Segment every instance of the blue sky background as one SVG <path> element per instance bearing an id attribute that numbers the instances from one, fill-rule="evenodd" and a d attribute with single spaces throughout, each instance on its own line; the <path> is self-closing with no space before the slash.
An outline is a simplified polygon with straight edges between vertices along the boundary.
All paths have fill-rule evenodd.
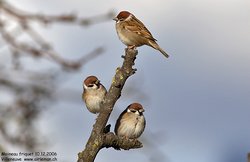
<path id="1" fill-rule="evenodd" d="M 117 13 L 121 10 L 129 10 L 144 23 L 158 41 L 159 45 L 170 54 L 170 58 L 166 59 L 157 51 L 149 47 L 140 47 L 135 67 L 139 70 L 128 80 L 121 97 L 117 104 L 109 122 L 113 126 L 120 113 L 132 102 L 139 102 L 144 106 L 147 123 L 146 130 L 140 139 L 144 144 L 144 148 L 128 151 L 116 151 L 112 149 L 103 149 L 96 158 L 96 162 L 111 161 L 123 162 L 134 161 L 199 162 L 245 162 L 247 153 L 250 152 L 250 22 L 250 0 L 244 0 L 165 0 L 132 1 L 128 0 L 123 2 L 112 0 L 101 1 L 65 0 L 52 0 L 48 1 L 40 0 L 10 0 L 14 5 L 32 12 L 40 12 L 54 14 L 75 12 L 84 17 L 94 16 L 113 10 Z M 75 102 L 66 103 L 62 101 L 58 101 L 51 110 L 45 112 L 38 123 L 41 129 L 51 140 L 51 145 L 45 151 L 57 151 L 59 161 L 76 161 L 78 152 L 83 149 L 91 131 L 95 116 L 87 111 L 81 100 L 82 84 L 83 79 L 89 75 L 97 75 L 104 85 L 108 88 L 117 67 L 121 65 L 122 61 L 120 57 L 124 52 L 125 46 L 119 41 L 115 31 L 115 22 L 111 21 L 85 28 L 68 25 L 53 25 L 47 28 L 41 27 L 39 29 L 47 39 L 65 58 L 76 59 L 81 55 L 89 52 L 97 46 L 104 46 L 106 50 L 104 54 L 90 62 L 77 73 L 64 76 L 61 88 L 56 91 L 59 95 L 69 90 L 76 91 L 71 95 Z"/>

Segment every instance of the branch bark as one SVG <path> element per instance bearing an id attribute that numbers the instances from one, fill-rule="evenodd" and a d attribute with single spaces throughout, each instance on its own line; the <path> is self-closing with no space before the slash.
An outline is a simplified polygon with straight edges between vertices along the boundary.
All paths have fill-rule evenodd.
<path id="1" fill-rule="evenodd" d="M 133 69 L 134 62 L 136 58 L 138 51 L 133 49 L 125 48 L 125 56 L 122 56 L 124 59 L 122 67 L 118 67 L 110 88 L 102 104 L 102 110 L 99 114 L 94 125 L 90 136 L 84 150 L 78 154 L 78 162 L 93 162 L 97 154 L 102 148 L 107 147 L 105 148 L 112 147 L 119 150 L 121 148 L 126 150 L 136 148 L 142 147 L 142 143 L 137 140 L 131 140 L 122 138 L 117 136 L 110 132 L 107 132 L 105 129 L 109 118 L 115 104 L 121 95 L 122 90 L 125 83 L 128 78 L 135 73 L 136 69 Z"/>

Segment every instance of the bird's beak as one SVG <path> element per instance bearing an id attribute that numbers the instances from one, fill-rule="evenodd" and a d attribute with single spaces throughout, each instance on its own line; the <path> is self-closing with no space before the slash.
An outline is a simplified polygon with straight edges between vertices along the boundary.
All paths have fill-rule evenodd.
<path id="1" fill-rule="evenodd" d="M 118 21 L 118 18 L 116 17 L 112 19 L 115 21 Z"/>

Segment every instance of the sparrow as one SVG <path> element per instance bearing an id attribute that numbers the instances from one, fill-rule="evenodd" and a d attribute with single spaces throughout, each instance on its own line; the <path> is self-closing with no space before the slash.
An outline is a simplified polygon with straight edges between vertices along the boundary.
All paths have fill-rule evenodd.
<path id="1" fill-rule="evenodd" d="M 85 103 L 87 108 L 90 112 L 95 114 L 100 112 L 100 105 L 102 101 L 103 101 L 105 96 L 107 92 L 106 88 L 102 85 L 96 76 L 89 76 L 84 80 L 83 85 L 83 89 L 82 98 Z"/>
<path id="2" fill-rule="evenodd" d="M 150 46 L 155 49 L 160 51 L 164 56 L 168 58 L 169 56 L 164 50 L 160 48 L 160 46 L 155 42 L 157 41 L 152 35 L 150 32 L 141 21 L 137 19 L 134 15 L 127 11 L 121 11 L 113 20 L 117 21 L 116 22 L 116 28 L 117 34 L 120 40 L 129 48 L 133 48 L 138 47 L 143 45 L 147 45 Z"/>
<path id="3" fill-rule="evenodd" d="M 143 114 L 144 110 L 141 104 L 137 103 L 132 103 L 122 112 L 116 122 L 115 129 L 115 131 L 116 135 L 128 138 L 129 139 L 137 139 L 143 132 L 145 128 L 146 123 L 145 118 Z"/>

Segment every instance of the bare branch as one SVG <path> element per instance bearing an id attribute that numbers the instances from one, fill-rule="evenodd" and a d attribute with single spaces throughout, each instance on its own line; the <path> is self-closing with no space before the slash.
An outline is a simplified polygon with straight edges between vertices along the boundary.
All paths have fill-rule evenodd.
<path id="1" fill-rule="evenodd" d="M 96 156 L 100 149 L 104 147 L 112 147 L 116 148 L 118 147 L 126 149 L 130 149 L 135 148 L 142 147 L 141 143 L 137 140 L 133 141 L 129 141 L 124 139 L 120 139 L 120 137 L 114 135 L 109 133 L 105 135 L 105 129 L 110 115 L 116 102 L 119 98 L 121 95 L 122 90 L 125 83 L 128 78 L 129 77 L 135 73 L 136 69 L 133 69 L 134 62 L 136 58 L 136 56 L 138 52 L 137 50 L 127 48 L 125 51 L 125 56 L 123 56 L 124 59 L 122 67 L 117 68 L 116 73 L 114 77 L 110 88 L 103 102 L 101 111 L 96 120 L 96 123 L 94 124 L 92 132 L 84 150 L 78 154 L 78 162 L 84 161 L 85 162 L 93 162 Z"/>
<path id="2" fill-rule="evenodd" d="M 88 26 L 93 24 L 100 23 L 111 19 L 109 18 L 114 16 L 114 15 L 113 11 L 111 11 L 106 14 L 97 16 L 90 18 L 79 18 L 76 14 L 72 14 L 54 15 L 55 16 L 50 15 L 38 14 L 29 13 L 25 11 L 18 9 L 13 6 L 9 4 L 5 1 L 2 1 L 0 4 L 0 8 L 4 9 L 2 10 L 4 11 L 21 22 L 26 23 L 30 21 L 36 21 L 44 24 L 55 23 L 65 23 L 76 24 L 84 26 Z"/>
<path id="3" fill-rule="evenodd" d="M 116 136 L 114 133 L 108 132 L 110 133 L 105 134 L 104 137 L 103 142 L 104 140 L 103 145 L 103 147 L 110 148 L 108 147 L 112 147 L 119 150 L 120 149 L 128 150 L 131 149 L 139 148 L 143 147 L 142 143 L 136 139 L 129 139 Z"/>
<path id="4" fill-rule="evenodd" d="M 16 52 L 22 52 L 28 54 L 29 54 L 34 57 L 42 57 L 49 58 L 61 65 L 63 67 L 67 69 L 79 69 L 82 65 L 98 56 L 103 52 L 103 48 L 101 47 L 97 48 L 92 52 L 88 54 L 83 56 L 77 60 L 75 61 L 70 61 L 63 58 L 58 54 L 54 51 L 50 50 L 39 49 L 33 46 L 21 42 L 17 42 L 15 38 L 10 35 L 5 29 L 4 31 L 4 23 L 0 21 L 0 31 L 5 41 L 14 49 L 15 53 L 15 54 L 19 54 Z M 43 48 L 45 43 L 43 41 L 42 45 L 42 49 Z M 40 42 L 42 42 L 40 37 Z"/>
<path id="5" fill-rule="evenodd" d="M 87 18 L 80 17 L 79 15 L 73 13 L 56 15 L 51 15 L 40 13 L 33 13 L 17 8 L 6 0 L 0 0 L 0 40 L 6 43 L 1 44 L 1 54 L 10 55 L 10 62 L 4 62 L 0 67 L 0 86 L 3 97 L 1 95 L 0 106 L 0 139 L 3 139 L 7 144 L 32 150 L 40 146 L 39 142 L 41 138 L 39 130 L 32 124 L 37 120 L 40 113 L 54 103 L 56 99 L 54 92 L 59 85 L 56 76 L 65 74 L 65 70 L 70 70 L 75 72 L 82 67 L 88 62 L 100 55 L 104 51 L 104 47 L 97 47 L 85 54 L 83 54 L 74 60 L 66 59 L 62 54 L 58 53 L 33 24 L 35 23 L 39 25 L 51 25 L 61 23 L 77 26 L 86 27 L 98 23 L 111 20 L 114 15 L 112 11 L 107 13 Z M 30 71 L 26 71 L 26 64 L 23 64 L 22 56 L 28 56 L 29 58 L 40 59 L 47 59 L 63 68 L 56 70 L 52 69 L 47 70 L 47 68 L 43 74 L 37 67 L 35 70 L 29 67 Z M 15 124 L 16 131 L 9 131 L 9 123 Z M 1 143 L 0 146 L 0 150 L 7 150 L 8 147 Z M 7 52 L 2 53 L 3 49 L 7 49 Z"/>
<path id="6" fill-rule="evenodd" d="M 78 25 L 83 26 L 87 26 L 106 21 L 110 20 L 114 16 L 113 12 L 108 12 L 108 13 L 92 17 L 93 18 L 81 18 L 74 14 L 66 14 L 51 16 L 52 15 L 37 14 L 29 13 L 25 11 L 16 8 L 12 5 L 3 0 L 1 0 L 0 7 L 1 15 L 4 15 L 0 19 L 0 32 L 3 39 L 6 43 L 11 49 L 11 51 L 16 58 L 12 59 L 17 63 L 17 55 L 25 54 L 24 53 L 37 58 L 45 58 L 50 59 L 63 67 L 63 69 L 69 69 L 76 70 L 82 67 L 86 62 L 91 60 L 103 53 L 103 48 L 99 47 L 95 49 L 90 53 L 75 60 L 70 61 L 60 56 L 45 40 L 31 25 L 31 22 L 39 22 L 44 24 L 61 23 L 65 23 Z M 12 20 L 8 18 L 11 18 L 15 20 L 16 25 L 15 29 L 19 30 L 18 34 L 22 32 L 28 35 L 32 39 L 32 43 L 28 43 L 17 41 L 17 37 L 13 35 L 14 32 L 6 30 L 8 29 L 7 23 Z"/>

